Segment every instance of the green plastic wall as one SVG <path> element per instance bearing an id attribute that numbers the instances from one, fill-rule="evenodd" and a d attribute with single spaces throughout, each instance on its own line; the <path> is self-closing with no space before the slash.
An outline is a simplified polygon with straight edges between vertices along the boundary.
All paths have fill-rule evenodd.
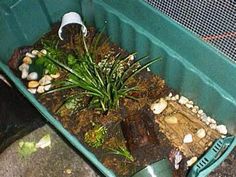
<path id="1" fill-rule="evenodd" d="M 236 65 L 232 63 L 223 55 L 196 37 L 188 31 L 141 0 L 0 0 L 0 69 L 5 72 L 18 88 L 35 106 L 49 122 L 53 125 L 104 174 L 107 176 L 115 176 L 112 172 L 104 167 L 96 158 L 96 157 L 80 144 L 80 142 L 67 131 L 62 126 L 27 90 L 19 79 L 16 78 L 8 67 L 7 62 L 14 49 L 20 46 L 33 44 L 43 34 L 50 30 L 50 25 L 60 20 L 63 14 L 70 11 L 75 11 L 81 13 L 87 25 L 94 25 L 100 29 L 105 26 L 106 31 L 113 41 L 129 51 L 137 51 L 139 56 L 148 55 L 151 57 L 162 56 L 165 58 L 151 67 L 152 71 L 161 75 L 171 87 L 190 98 L 204 109 L 206 113 L 216 118 L 219 122 L 227 125 L 231 133 L 236 134 Z"/>

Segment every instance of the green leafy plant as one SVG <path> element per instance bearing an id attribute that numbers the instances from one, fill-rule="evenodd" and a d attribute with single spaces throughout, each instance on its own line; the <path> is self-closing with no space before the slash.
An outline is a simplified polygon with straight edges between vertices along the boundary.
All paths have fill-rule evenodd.
<path id="1" fill-rule="evenodd" d="M 126 147 L 127 146 L 120 145 L 114 148 L 109 148 L 110 151 L 115 154 L 120 155 L 124 157 L 133 162 L 134 160 L 134 158 L 130 153 Z"/>
<path id="2" fill-rule="evenodd" d="M 43 47 L 47 52 L 47 54 L 40 53 L 40 54 L 36 60 L 35 62 L 36 66 L 42 66 L 44 71 L 43 71 L 44 73 L 48 72 L 50 74 L 55 74 L 59 71 L 59 67 L 54 62 L 47 58 L 51 58 L 55 60 L 59 60 L 63 58 L 63 54 L 59 48 L 58 47 L 58 43 L 60 43 L 56 40 L 42 40 L 41 42 L 43 46 Z"/>
<path id="3" fill-rule="evenodd" d="M 92 129 L 85 133 L 84 140 L 87 144 L 95 148 L 100 147 L 104 142 L 105 138 L 107 134 L 107 128 L 101 125 L 95 124 L 93 122 L 93 129 Z"/>
<path id="4" fill-rule="evenodd" d="M 101 65 L 95 62 L 95 58 L 91 55 L 88 49 L 85 39 L 83 37 L 85 52 L 86 53 L 78 58 L 70 54 L 67 58 L 67 63 L 65 64 L 61 62 L 50 56 L 45 56 L 51 61 L 62 68 L 69 73 L 67 79 L 61 82 L 57 88 L 49 92 L 51 92 L 74 88 L 81 88 L 83 91 L 79 93 L 90 97 L 90 101 L 89 106 L 93 108 L 97 108 L 103 111 L 107 111 L 111 109 L 118 108 L 120 103 L 121 98 L 130 98 L 135 99 L 134 97 L 130 96 L 130 92 L 139 90 L 136 86 L 128 86 L 127 82 L 130 79 L 142 70 L 152 64 L 156 62 L 159 58 L 158 58 L 146 63 L 142 67 L 139 63 L 144 61 L 148 57 L 144 57 L 130 65 L 129 67 L 125 67 L 125 64 L 129 63 L 130 57 L 122 58 L 117 55 L 116 59 L 112 58 L 105 59 L 103 64 Z"/>

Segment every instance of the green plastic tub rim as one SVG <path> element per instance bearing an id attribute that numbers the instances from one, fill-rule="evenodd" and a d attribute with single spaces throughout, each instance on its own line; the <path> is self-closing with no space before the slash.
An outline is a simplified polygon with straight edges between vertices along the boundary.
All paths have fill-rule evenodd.
<path id="1" fill-rule="evenodd" d="M 208 45 L 204 43 L 190 32 L 174 22 L 169 18 L 153 8 L 142 0 L 122 0 L 118 1 L 112 0 L 72 0 L 68 1 L 60 0 L 41 0 L 37 1 L 27 0 L 2 0 L 0 3 L 0 33 L 1 37 L 0 42 L 0 68 L 14 83 L 18 89 L 39 111 L 52 125 L 68 139 L 70 143 L 74 146 L 86 157 L 106 176 L 112 177 L 116 175 L 109 169 L 108 169 L 89 151 L 56 120 L 28 91 L 21 81 L 12 72 L 8 67 L 7 62 L 14 49 L 20 46 L 33 44 L 37 40 L 46 32 L 50 30 L 51 24 L 60 21 L 63 14 L 70 11 L 74 11 L 80 13 L 88 25 L 93 25 L 98 28 L 106 27 L 106 31 L 113 41 L 130 52 L 137 51 L 140 56 L 149 54 L 151 58 L 160 55 L 166 59 L 152 66 L 151 69 L 154 73 L 160 74 L 166 81 L 168 85 L 191 99 L 206 110 L 207 113 L 217 118 L 218 122 L 223 123 L 227 125 L 231 133 L 235 134 L 236 130 L 236 85 L 231 83 L 236 83 L 236 65 L 232 63 L 223 55 Z M 225 78 L 225 72 L 230 73 Z M 236 143 L 229 147 L 232 149 Z M 214 61 L 214 65 L 210 64 Z M 224 159 L 221 160 L 217 165 Z"/>

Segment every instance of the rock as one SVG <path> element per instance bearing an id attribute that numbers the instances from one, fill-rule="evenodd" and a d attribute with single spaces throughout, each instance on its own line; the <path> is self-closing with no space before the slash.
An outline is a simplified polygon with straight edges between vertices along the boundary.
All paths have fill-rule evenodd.
<path id="1" fill-rule="evenodd" d="M 59 72 L 55 74 L 51 74 L 51 76 L 50 74 L 51 78 L 55 79 L 60 77 L 60 73 Z"/>
<path id="2" fill-rule="evenodd" d="M 165 99 L 161 98 L 158 102 L 153 103 L 151 106 L 151 110 L 152 110 L 154 114 L 159 114 L 164 111 L 164 110 L 167 106 L 167 101 Z"/>
<path id="3" fill-rule="evenodd" d="M 37 72 L 33 72 L 31 73 L 27 76 L 27 80 L 31 80 L 29 81 L 33 80 L 37 80 L 38 78 L 38 73 Z"/>
<path id="4" fill-rule="evenodd" d="M 188 103 L 184 105 L 186 106 L 186 107 L 190 109 L 191 108 L 193 108 L 193 105 Z"/>
<path id="5" fill-rule="evenodd" d="M 27 64 L 29 64 L 27 65 L 32 64 L 32 59 L 30 57 L 26 56 L 23 58 L 23 63 Z"/>
<path id="6" fill-rule="evenodd" d="M 177 95 L 179 94 L 175 95 L 175 99 L 178 100 L 179 99 L 179 95 Z"/>
<path id="7" fill-rule="evenodd" d="M 164 119 L 166 123 L 171 124 L 177 124 L 178 123 L 178 119 L 174 116 L 167 116 L 169 117 L 165 117 L 165 119 Z"/>
<path id="8" fill-rule="evenodd" d="M 35 88 L 39 86 L 39 82 L 37 81 L 31 81 L 29 82 L 28 83 L 28 88 Z"/>
<path id="9" fill-rule="evenodd" d="M 29 65 L 25 63 L 24 63 L 22 64 L 17 68 L 21 71 L 26 70 L 28 71 L 29 69 Z"/>
<path id="10" fill-rule="evenodd" d="M 28 91 L 33 94 L 36 94 L 37 89 L 35 88 L 28 88 Z"/>
<path id="11" fill-rule="evenodd" d="M 203 110 L 200 109 L 198 112 L 198 114 L 202 115 L 204 113 Z"/>
<path id="12" fill-rule="evenodd" d="M 44 88 L 45 87 L 41 85 L 37 88 L 37 92 L 40 93 L 44 93 L 45 92 Z"/>
<path id="13" fill-rule="evenodd" d="M 171 98 L 173 94 L 170 92 L 168 96 L 169 97 Z"/>
<path id="14" fill-rule="evenodd" d="M 32 50 L 31 53 L 36 56 L 39 52 L 38 50 Z"/>
<path id="15" fill-rule="evenodd" d="M 197 160 L 199 158 L 195 157 L 192 157 L 191 159 L 187 161 L 187 166 L 189 167 L 193 165 Z"/>
<path id="16" fill-rule="evenodd" d="M 51 80 L 52 80 L 51 76 L 47 75 L 45 75 L 39 80 L 39 84 L 43 86 L 46 85 L 51 84 Z"/>
<path id="17" fill-rule="evenodd" d="M 24 79 L 26 79 L 28 75 L 28 70 L 27 69 L 23 69 L 21 74 L 21 78 Z"/>
<path id="18" fill-rule="evenodd" d="M 213 118 L 209 117 L 208 118 L 210 123 L 212 124 L 216 124 L 216 122 Z"/>
<path id="19" fill-rule="evenodd" d="M 183 105 L 187 104 L 189 100 L 185 97 L 183 96 L 181 96 L 178 102 L 181 104 L 183 104 Z"/>
<path id="20" fill-rule="evenodd" d="M 48 54 L 47 53 L 47 50 L 45 49 L 43 49 L 39 52 L 42 53 L 44 55 Z"/>
<path id="21" fill-rule="evenodd" d="M 171 98 L 172 101 L 176 101 L 177 100 L 176 97 L 171 97 Z"/>
<path id="22" fill-rule="evenodd" d="M 186 134 L 183 140 L 183 143 L 188 144 L 186 143 L 191 143 L 193 141 L 192 136 L 191 134 L 187 134 L 187 136 Z"/>
<path id="23" fill-rule="evenodd" d="M 24 55 L 31 58 L 35 58 L 35 55 L 32 54 L 28 52 Z"/>
<path id="24" fill-rule="evenodd" d="M 146 68 L 149 73 L 151 71 L 149 67 Z"/>
<path id="25" fill-rule="evenodd" d="M 217 131 L 221 134 L 226 135 L 227 133 L 227 129 L 225 125 L 218 125 L 216 128 Z"/>
<path id="26" fill-rule="evenodd" d="M 193 101 L 190 101 L 186 104 L 190 104 L 193 105 L 194 104 Z"/>
<path id="27" fill-rule="evenodd" d="M 51 84 L 46 85 L 44 86 L 44 90 L 47 91 L 51 88 Z"/>
<path id="28" fill-rule="evenodd" d="M 212 129 L 216 129 L 217 128 L 217 124 L 213 123 L 212 123 L 208 126 Z"/>
<path id="29" fill-rule="evenodd" d="M 193 113 L 197 113 L 198 112 L 194 107 L 192 110 Z"/>
<path id="30" fill-rule="evenodd" d="M 196 134 L 197 134 L 197 136 L 201 139 L 205 137 L 206 135 L 206 131 L 202 128 L 198 130 Z"/>
<path id="31" fill-rule="evenodd" d="M 199 109 L 199 107 L 197 106 L 192 107 L 198 111 Z"/>

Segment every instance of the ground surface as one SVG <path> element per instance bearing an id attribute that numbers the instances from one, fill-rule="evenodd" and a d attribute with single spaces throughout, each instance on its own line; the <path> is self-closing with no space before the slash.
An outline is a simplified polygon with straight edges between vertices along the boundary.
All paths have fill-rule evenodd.
<path id="1" fill-rule="evenodd" d="M 7 148 L 0 156 L 0 176 L 3 177 L 97 177 L 99 176 L 89 164 L 76 152 L 68 145 L 65 142 L 54 130 L 47 125 L 34 131 L 28 135 L 17 141 Z M 34 141 L 38 142 L 40 138 L 49 133 L 51 136 L 52 146 L 44 149 L 39 149 L 28 157 L 24 159 L 19 155 L 18 151 L 19 145 L 19 141 Z"/>

